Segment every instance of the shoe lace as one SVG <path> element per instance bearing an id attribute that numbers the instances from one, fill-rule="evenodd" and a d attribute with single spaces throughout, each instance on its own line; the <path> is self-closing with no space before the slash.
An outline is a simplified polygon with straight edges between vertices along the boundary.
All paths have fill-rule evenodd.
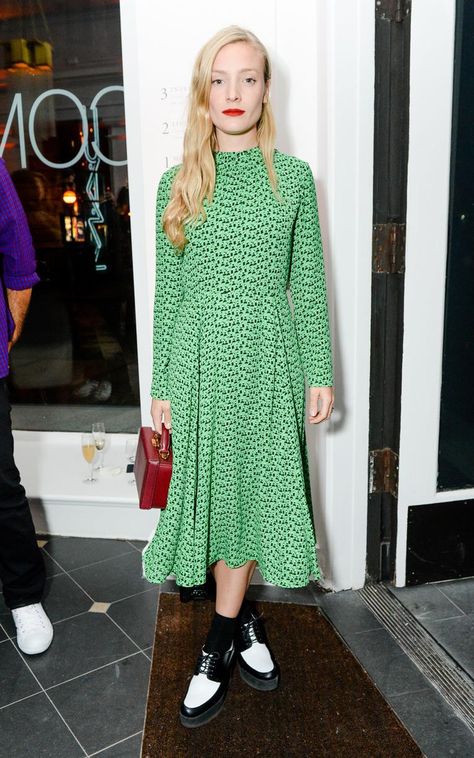
<path id="1" fill-rule="evenodd" d="M 241 624 L 243 634 L 247 634 L 251 643 L 253 644 L 257 642 L 264 643 L 265 639 L 263 627 L 261 622 L 262 614 L 258 616 L 253 618 L 249 621 Z"/>
<path id="2" fill-rule="evenodd" d="M 18 611 L 12 615 L 14 615 L 15 625 L 22 632 L 29 628 L 31 629 L 31 626 L 45 628 L 44 616 L 42 615 L 39 604 L 34 604 L 22 607 L 14 610 Z"/>
<path id="3" fill-rule="evenodd" d="M 215 670 L 216 665 L 220 655 L 218 651 L 214 651 L 210 653 L 203 651 L 198 658 L 196 669 L 196 674 L 202 673 L 208 676 L 212 676 Z"/>

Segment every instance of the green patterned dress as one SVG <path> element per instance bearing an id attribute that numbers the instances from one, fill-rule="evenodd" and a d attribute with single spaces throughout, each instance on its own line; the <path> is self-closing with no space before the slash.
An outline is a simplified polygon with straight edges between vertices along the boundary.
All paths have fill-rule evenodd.
<path id="1" fill-rule="evenodd" d="M 216 181 L 213 202 L 204 201 L 208 220 L 194 228 L 186 227 L 188 244 L 178 256 L 161 227 L 161 216 L 169 198 L 171 182 L 179 166 L 173 166 L 162 174 L 157 195 L 156 258 L 152 398 L 171 400 L 173 468 L 166 509 L 162 510 L 156 530 L 143 551 L 143 574 L 150 582 L 161 583 L 172 573 L 181 587 L 204 583 L 208 566 L 221 558 L 233 569 L 253 559 L 267 582 L 283 587 L 305 587 L 311 575 L 321 577 L 315 549 L 305 430 L 305 376 L 308 386 L 332 386 L 332 358 L 324 263 L 314 179 L 308 162 L 275 149 L 273 159 L 283 203 L 275 199 L 259 146 L 242 151 L 215 151 Z M 289 287 L 294 311 L 292 315 L 286 292 Z"/>

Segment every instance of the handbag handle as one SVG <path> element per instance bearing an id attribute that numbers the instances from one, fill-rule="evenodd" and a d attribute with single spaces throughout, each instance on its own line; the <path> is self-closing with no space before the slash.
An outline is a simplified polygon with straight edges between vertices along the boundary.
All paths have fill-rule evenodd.
<path id="1" fill-rule="evenodd" d="M 159 457 L 165 460 L 169 457 L 170 451 L 169 452 L 170 444 L 170 431 L 162 424 L 162 430 L 161 434 L 155 431 L 152 436 L 152 444 L 157 450 Z"/>

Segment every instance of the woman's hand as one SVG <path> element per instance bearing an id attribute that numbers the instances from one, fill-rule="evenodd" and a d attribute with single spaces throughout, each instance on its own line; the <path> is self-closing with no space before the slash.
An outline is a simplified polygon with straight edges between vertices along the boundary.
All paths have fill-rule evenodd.
<path id="1" fill-rule="evenodd" d="M 327 420 L 333 408 L 334 402 L 334 394 L 333 387 L 310 387 L 309 390 L 310 394 L 309 403 L 309 422 L 312 424 Z M 320 408 L 318 412 L 318 398 L 320 401 Z"/>
<path id="2" fill-rule="evenodd" d="M 169 400 L 152 399 L 151 414 L 155 431 L 160 435 L 162 432 L 162 418 L 167 429 L 171 430 L 171 405 Z"/>

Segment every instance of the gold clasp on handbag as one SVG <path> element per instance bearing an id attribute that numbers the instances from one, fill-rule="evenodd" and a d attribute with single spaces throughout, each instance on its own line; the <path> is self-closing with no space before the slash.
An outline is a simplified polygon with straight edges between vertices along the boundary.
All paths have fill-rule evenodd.
<path id="1" fill-rule="evenodd" d="M 169 456 L 169 451 L 165 450 L 159 450 L 160 439 L 160 435 L 155 431 L 152 437 L 151 442 L 154 447 L 158 449 L 158 453 L 161 458 L 166 460 Z"/>

